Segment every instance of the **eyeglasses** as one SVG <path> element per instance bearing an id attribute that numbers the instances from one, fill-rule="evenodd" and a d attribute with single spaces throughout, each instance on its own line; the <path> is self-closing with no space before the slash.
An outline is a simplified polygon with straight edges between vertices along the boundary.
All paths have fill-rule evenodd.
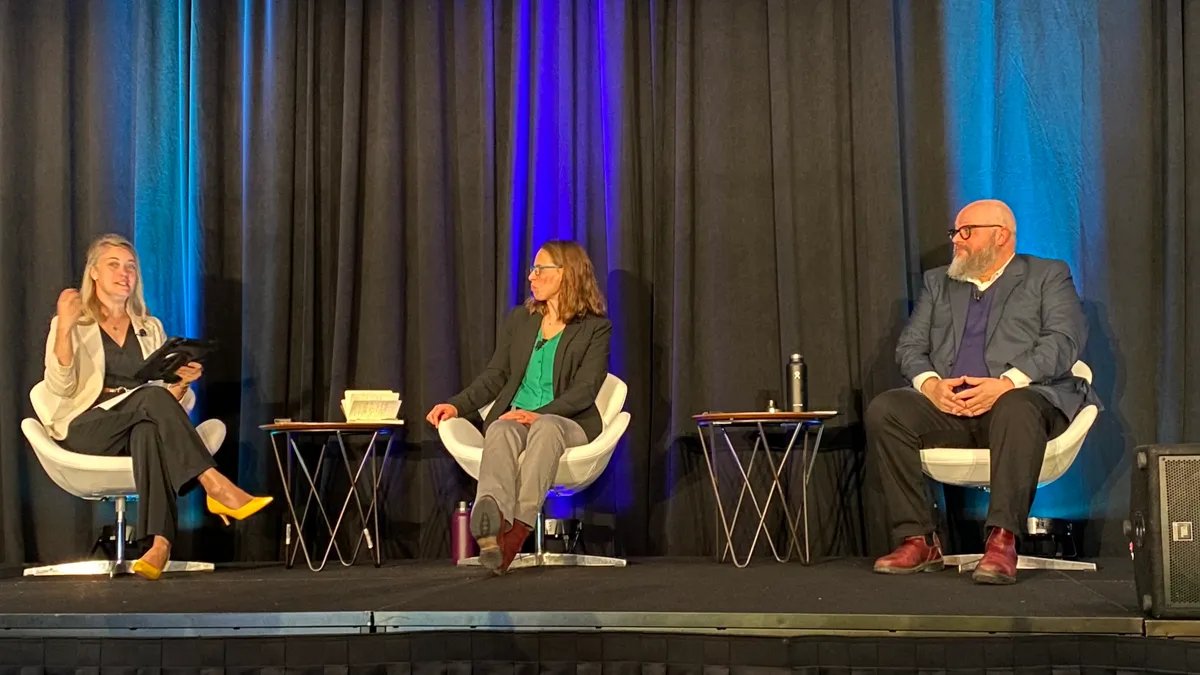
<path id="1" fill-rule="evenodd" d="M 529 274 L 535 277 L 541 276 L 542 272 L 546 270 L 562 269 L 562 266 L 558 265 L 533 265 L 529 270 Z"/>
<path id="2" fill-rule="evenodd" d="M 1003 225 L 995 224 L 981 224 L 977 225 L 965 225 L 959 228 L 948 230 L 948 236 L 952 242 L 957 236 L 961 236 L 964 241 L 969 240 L 974 230 L 986 228 L 1003 228 Z"/>

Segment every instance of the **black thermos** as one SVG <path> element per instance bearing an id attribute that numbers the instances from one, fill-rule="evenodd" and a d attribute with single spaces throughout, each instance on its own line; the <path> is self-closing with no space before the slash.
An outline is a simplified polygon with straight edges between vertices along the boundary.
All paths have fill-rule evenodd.
<path id="1" fill-rule="evenodd" d="M 797 353 L 792 353 L 785 369 L 787 399 L 791 412 L 803 412 L 807 410 L 806 366 L 801 355 Z"/>

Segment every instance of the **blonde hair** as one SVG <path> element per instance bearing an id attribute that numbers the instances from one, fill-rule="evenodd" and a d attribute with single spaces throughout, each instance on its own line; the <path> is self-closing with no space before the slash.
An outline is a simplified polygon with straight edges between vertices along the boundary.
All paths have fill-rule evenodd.
<path id="1" fill-rule="evenodd" d="M 115 234 L 105 234 L 96 239 L 88 248 L 86 262 L 80 286 L 80 292 L 82 304 L 82 314 L 79 324 L 88 324 L 98 322 L 102 313 L 102 307 L 96 295 L 96 285 L 90 274 L 92 270 L 98 266 L 101 255 L 107 247 L 118 247 L 127 250 L 133 257 L 135 264 L 135 281 L 129 297 L 126 302 L 126 311 L 140 322 L 144 322 L 149 315 L 143 293 L 143 284 L 139 258 L 131 242 L 121 235 Z"/>
<path id="2" fill-rule="evenodd" d="M 589 314 L 602 317 L 606 315 L 606 301 L 598 286 L 593 266 L 585 250 L 578 244 L 571 241 L 553 240 L 547 242 L 541 247 L 551 258 L 555 264 L 561 266 L 562 280 L 558 296 L 558 311 L 561 319 L 564 323 Z M 547 304 L 531 296 L 526 300 L 525 305 L 531 314 L 535 312 L 545 314 Z"/>

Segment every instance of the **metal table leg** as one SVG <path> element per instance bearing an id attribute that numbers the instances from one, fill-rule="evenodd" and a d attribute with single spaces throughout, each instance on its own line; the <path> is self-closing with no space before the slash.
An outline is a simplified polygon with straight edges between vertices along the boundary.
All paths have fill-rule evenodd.
<path id="1" fill-rule="evenodd" d="M 720 425 L 723 438 L 742 479 L 738 500 L 732 518 L 727 518 L 721 496 L 715 466 L 715 439 L 712 443 L 712 453 L 704 440 L 703 429 L 699 429 L 706 464 L 709 471 L 721 527 L 725 534 L 725 542 L 719 560 L 723 561 L 727 553 L 736 567 L 743 568 L 749 564 L 760 536 L 764 534 L 775 558 L 780 561 L 786 561 L 788 557 L 781 557 L 773 539 L 765 524 L 766 515 L 775 490 L 778 486 L 779 475 L 790 451 L 790 444 L 780 468 L 776 469 L 773 461 L 769 456 L 771 451 L 765 434 L 760 425 L 748 465 L 743 465 L 730 439 L 725 425 Z M 759 518 L 749 550 L 739 561 L 732 539 L 746 494 L 750 495 L 750 500 Z M 750 475 L 760 447 L 767 455 L 772 467 L 772 485 L 765 504 L 760 503 L 751 483 Z M 791 511 L 781 488 L 780 497 L 784 504 L 784 511 Z"/>
<path id="2" fill-rule="evenodd" d="M 767 460 L 771 468 L 772 481 L 760 521 L 759 528 L 765 528 L 765 514 L 769 509 L 771 500 L 776 490 L 778 490 L 786 521 L 791 537 L 785 550 L 785 555 L 781 558 L 773 546 L 772 550 L 778 562 L 786 562 L 790 560 L 791 552 L 794 547 L 800 554 L 795 521 L 792 517 L 786 493 L 779 479 L 786 467 L 789 458 L 795 445 L 796 440 L 804 425 L 797 424 L 791 436 L 778 466 L 774 462 L 770 451 L 764 425 L 760 421 L 757 425 L 759 434 L 768 449 L 766 453 Z"/>
<path id="3" fill-rule="evenodd" d="M 743 480 L 743 489 L 750 494 L 751 502 L 759 516 L 759 521 L 754 534 L 749 551 L 745 557 L 746 565 L 751 560 L 760 535 L 765 534 L 768 544 L 777 560 L 781 560 L 773 538 L 765 526 L 765 520 L 769 502 L 769 496 L 766 505 L 761 505 L 751 485 L 750 470 L 744 468 L 730 439 L 726 428 L 722 426 L 722 433 L 726 444 Z M 767 440 L 760 427 L 760 433 L 751 456 L 751 467 L 761 443 L 766 454 L 770 455 L 770 449 Z M 736 529 L 737 513 L 735 508 L 735 514 L 729 529 L 731 533 Z M 728 542 L 732 552 L 732 541 Z M 777 477 L 773 477 L 773 481 L 777 481 Z M 774 493 L 772 488 L 769 494 Z"/>
<path id="4" fill-rule="evenodd" d="M 736 525 L 739 518 L 742 505 L 746 494 L 750 488 L 749 481 L 744 478 L 752 473 L 754 465 L 762 438 L 756 437 L 755 444 L 751 452 L 751 456 L 745 470 L 742 474 L 744 479 L 739 494 L 731 519 L 731 523 L 730 527 L 731 531 L 736 530 Z M 726 545 L 720 556 L 719 561 L 723 562 L 727 554 L 733 554 L 733 546 L 731 540 L 727 540 Z M 729 445 L 728 433 L 722 428 L 723 437 L 727 445 Z"/>
<path id="5" fill-rule="evenodd" d="M 314 478 L 314 472 L 310 472 L 292 433 L 287 432 L 285 441 L 289 458 L 294 457 L 308 485 L 309 489 L 304 508 L 303 517 L 297 516 L 293 494 L 286 476 L 291 472 L 284 470 L 282 457 L 276 441 L 278 434 L 271 433 L 273 450 L 281 476 L 285 476 L 284 491 L 292 521 L 296 528 L 296 547 L 303 551 L 306 562 L 310 570 L 315 572 L 323 569 L 332 551 L 336 548 L 340 559 L 342 555 L 336 542 L 335 529 L 329 521 L 325 508 L 317 489 Z M 303 525 L 307 518 L 308 511 L 313 501 L 316 501 L 317 509 L 330 534 L 330 542 L 318 565 L 314 563 L 303 534 Z M 316 468 L 318 475 L 328 443 L 322 445 Z M 289 557 L 289 566 L 296 553 L 294 549 Z"/>
<path id="6" fill-rule="evenodd" d="M 721 505 L 719 492 L 716 488 L 715 475 L 712 468 L 715 464 L 715 427 L 711 423 L 708 427 L 709 435 L 709 443 L 705 445 L 703 428 L 698 429 L 703 455 L 710 472 L 713 476 L 715 500 L 713 517 L 714 527 L 714 549 L 716 561 L 723 562 L 726 550 L 718 545 L 721 537 L 722 514 L 720 510 Z"/>
<path id="7" fill-rule="evenodd" d="M 743 568 L 749 564 L 760 536 L 764 535 L 776 560 L 782 562 L 790 561 L 793 547 L 804 565 L 811 562 L 807 490 L 819 448 L 824 425 L 820 423 L 800 423 L 795 426 L 779 464 L 774 461 L 764 424 L 756 423 L 756 438 L 749 462 L 743 465 L 729 437 L 727 425 L 709 424 L 709 439 L 706 443 L 703 427 L 698 430 L 704 457 L 714 492 L 719 528 L 724 531 L 725 541 L 717 560 L 722 562 L 728 554 L 736 567 Z M 720 426 L 725 443 L 742 479 L 738 500 L 731 517 L 727 517 L 721 497 L 715 466 L 716 458 L 715 426 Z M 804 437 L 801 453 L 802 485 L 802 504 L 797 514 L 793 516 L 782 479 L 787 469 L 789 459 L 801 433 Z M 746 493 L 759 518 L 749 550 L 739 562 L 732 540 Z M 766 517 L 777 490 L 788 528 L 791 536 L 782 556 L 766 525 Z M 771 483 L 765 499 L 761 503 L 751 484 L 751 473 L 760 447 L 764 452 L 771 471 Z M 802 514 L 803 548 L 797 522 Z M 810 450 L 809 435 L 815 430 L 816 441 Z"/>
<path id="8" fill-rule="evenodd" d="M 816 433 L 810 458 L 808 442 L 808 432 L 806 428 L 802 460 L 803 469 L 802 490 L 802 506 L 804 517 L 803 523 L 804 537 L 804 564 L 809 564 L 811 560 L 809 529 L 809 513 L 807 492 L 812 470 L 815 465 L 816 459 L 819 453 L 821 439 L 823 435 L 824 423 L 819 421 L 816 425 Z"/>
<path id="9" fill-rule="evenodd" d="M 378 545 L 378 487 L 389 457 L 395 437 L 395 433 L 390 431 L 382 432 L 376 431 L 372 435 L 357 470 L 352 469 L 342 432 L 336 434 L 350 484 L 348 493 L 334 528 L 334 537 L 341 524 L 351 500 L 355 502 L 362 526 L 353 551 L 348 561 L 341 557 L 339 549 L 339 559 L 344 566 L 350 566 L 356 561 L 363 541 L 366 541 L 368 549 L 373 552 L 373 562 L 377 568 L 382 565 L 381 551 Z M 358 490 L 359 482 L 368 461 L 371 467 L 370 486 L 370 503 L 365 511 Z M 387 435 L 388 441 L 385 447 L 383 461 L 379 471 L 375 471 L 376 445 L 381 433 Z M 373 538 L 369 527 L 373 516 L 375 534 Z"/>
<path id="10" fill-rule="evenodd" d="M 719 557 L 720 561 L 724 559 L 724 552 L 731 552 L 732 561 L 736 567 L 743 568 L 748 564 L 749 560 L 742 562 L 737 561 L 736 553 L 731 551 L 732 543 L 732 531 L 727 520 L 721 498 L 715 467 L 715 440 L 711 438 L 713 450 L 710 458 L 709 443 L 705 443 L 703 429 L 700 428 L 699 433 L 703 454 L 710 477 L 719 518 L 718 523 L 723 530 L 726 538 L 726 545 L 721 548 L 722 552 Z M 713 433 L 713 425 L 709 424 L 710 433 Z"/>
<path id="11" fill-rule="evenodd" d="M 788 456 L 795 444 L 798 434 L 802 432 L 804 436 L 801 452 L 801 461 L 802 479 L 801 483 L 802 503 L 794 519 L 785 499 L 785 511 L 790 532 L 797 552 L 801 557 L 801 562 L 807 566 L 811 561 L 810 534 L 808 500 L 807 492 L 812 470 L 817 457 L 824 426 L 821 422 L 808 422 L 799 424 L 793 434 L 783 458 L 775 473 L 776 479 L 773 487 L 777 487 L 783 496 L 783 487 L 778 479 L 783 474 Z M 797 531 L 797 522 L 802 514 L 803 550 L 799 547 L 800 536 Z M 810 451 L 809 440 L 813 430 L 815 426 L 815 440 Z M 788 555 L 783 562 L 790 558 L 791 546 L 788 546 Z M 772 469 L 776 468 L 772 461 Z"/>

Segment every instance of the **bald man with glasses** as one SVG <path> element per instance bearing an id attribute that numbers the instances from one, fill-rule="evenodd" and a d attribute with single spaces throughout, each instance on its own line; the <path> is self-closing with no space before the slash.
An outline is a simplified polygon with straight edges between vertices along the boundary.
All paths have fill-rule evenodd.
<path id="1" fill-rule="evenodd" d="M 896 349 L 897 363 L 912 386 L 883 393 L 870 402 L 865 419 L 869 459 L 880 471 L 892 535 L 899 546 L 874 564 L 874 572 L 904 574 L 942 569 L 943 562 L 921 466 L 921 447 L 970 447 L 991 449 L 991 475 L 987 546 L 973 577 L 979 583 L 1010 584 L 1016 581 L 1016 539 L 1028 520 L 1047 441 L 1063 432 L 1084 404 L 1100 404 L 1087 382 L 1070 373 L 1085 344 L 1087 332 L 1081 305 L 1068 265 L 1061 261 L 1016 254 L 1016 220 L 1008 206 L 999 200 L 980 200 L 961 209 L 949 234 L 955 252 L 951 264 L 925 273 L 924 286 Z"/>

